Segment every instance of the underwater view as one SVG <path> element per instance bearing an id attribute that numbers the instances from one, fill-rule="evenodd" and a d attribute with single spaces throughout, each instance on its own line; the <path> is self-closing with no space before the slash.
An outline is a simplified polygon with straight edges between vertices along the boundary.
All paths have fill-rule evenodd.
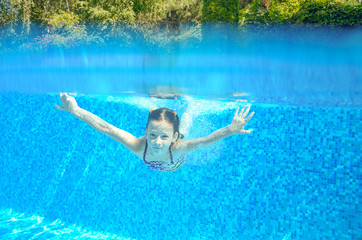
<path id="1" fill-rule="evenodd" d="M 11 50 L 12 42 L 2 42 L 3 51 L 0 56 L 1 143 L 0 160 L 0 239 L 252 239 L 362 239 L 361 207 L 362 71 L 362 29 L 295 28 L 281 27 L 263 32 L 250 30 L 246 33 L 236 33 L 220 28 L 211 28 L 203 33 L 203 38 L 171 41 L 161 45 L 145 41 L 127 42 L 125 38 L 113 39 L 101 44 L 58 46 L 39 48 L 39 35 L 27 39 L 19 50 Z M 230 124 L 238 107 L 250 106 L 250 112 L 256 112 L 244 128 L 253 132 L 246 134 L 233 134 L 207 147 L 188 153 L 182 166 L 175 171 L 163 172 L 150 168 L 138 156 L 113 139 L 93 129 L 78 115 L 59 110 L 63 104 L 58 94 L 66 92 L 76 100 L 79 107 L 90 112 L 109 123 L 140 138 L 148 132 L 148 119 L 154 109 L 169 108 L 180 118 L 180 134 L 185 135 L 184 141 L 206 137 Z M 183 124 L 187 117 L 190 124 L 187 129 Z"/>

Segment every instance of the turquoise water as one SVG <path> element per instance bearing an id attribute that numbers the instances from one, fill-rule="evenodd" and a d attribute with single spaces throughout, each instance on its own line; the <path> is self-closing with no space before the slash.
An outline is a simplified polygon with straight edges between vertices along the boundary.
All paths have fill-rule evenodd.
<path id="1" fill-rule="evenodd" d="M 3 112 L 0 116 L 1 137 L 0 170 L 0 239 L 360 239 L 362 235 L 361 208 L 361 85 L 361 42 L 354 41 L 361 33 L 351 31 L 331 43 L 329 38 L 320 45 L 291 38 L 249 39 L 247 47 L 237 48 L 230 43 L 220 41 L 216 52 L 198 47 L 193 53 L 188 47 L 178 53 L 161 48 L 143 52 L 118 49 L 112 52 L 108 49 L 53 49 L 46 53 L 32 52 L 17 52 L 1 56 L 0 77 L 2 81 L 0 99 Z M 59 104 L 58 91 L 80 91 L 76 98 L 79 105 L 111 123 L 139 137 L 143 135 L 149 110 L 159 107 L 173 108 L 181 117 L 189 105 L 194 109 L 189 138 L 201 137 L 229 124 L 237 107 L 248 103 L 256 113 L 247 126 L 255 130 L 248 136 L 232 136 L 208 148 L 188 155 L 188 162 L 178 170 L 170 173 L 154 172 L 121 145 L 97 132 L 70 114 L 56 110 L 53 104 Z M 148 95 L 170 94 L 182 95 L 189 94 L 192 98 L 181 96 L 176 99 L 152 98 Z M 236 50 L 233 56 L 226 47 Z"/>
<path id="2" fill-rule="evenodd" d="M 10 46 L 8 52 L 0 55 L 1 86 L 0 90 L 30 93 L 51 93 L 63 91 L 75 91 L 87 94 L 116 94 L 130 93 L 147 94 L 158 86 L 176 87 L 178 93 L 207 97 L 223 97 L 240 96 L 263 103 L 284 103 L 294 105 L 351 106 L 361 106 L 362 56 L 362 29 L 325 29 L 283 28 L 279 30 L 233 34 L 226 32 L 213 32 L 206 34 L 202 40 L 182 40 L 164 45 L 144 43 L 137 38 L 124 47 L 124 39 L 106 41 L 102 46 L 76 46 L 72 48 L 49 47 L 47 51 L 32 50 L 31 46 L 35 45 L 43 35 L 36 35 L 29 39 L 30 43 L 21 45 L 19 51 L 10 51 L 18 46 Z M 2 44 L 5 50 L 7 45 L 5 40 Z"/>

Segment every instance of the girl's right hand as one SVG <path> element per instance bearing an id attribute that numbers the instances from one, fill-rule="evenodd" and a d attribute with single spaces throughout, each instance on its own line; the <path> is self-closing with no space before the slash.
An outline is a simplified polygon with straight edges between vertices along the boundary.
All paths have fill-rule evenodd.
<path id="1" fill-rule="evenodd" d="M 252 129 L 246 130 L 244 128 L 245 126 L 254 115 L 256 113 L 252 112 L 248 117 L 246 117 L 249 112 L 250 108 L 250 104 L 246 110 L 245 109 L 246 106 L 244 106 L 240 112 L 241 113 L 238 113 L 239 109 L 239 106 L 236 111 L 233 119 L 230 125 L 228 126 L 230 131 L 234 134 L 250 134 L 252 131 Z"/>
<path id="2" fill-rule="evenodd" d="M 55 107 L 59 110 L 66 111 L 70 111 L 68 112 L 74 113 L 76 109 L 78 109 L 79 108 L 77 103 L 74 97 L 70 96 L 66 93 L 60 93 L 60 97 L 62 104 L 62 106 L 55 104 Z"/>

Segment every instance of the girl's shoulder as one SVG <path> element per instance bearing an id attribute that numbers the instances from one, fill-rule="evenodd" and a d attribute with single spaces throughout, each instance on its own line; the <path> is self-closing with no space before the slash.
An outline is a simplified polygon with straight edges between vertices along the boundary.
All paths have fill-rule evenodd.
<path id="1" fill-rule="evenodd" d="M 138 142 L 138 146 L 134 153 L 135 154 L 139 157 L 142 157 L 144 152 L 146 141 L 146 140 L 145 136 L 141 136 L 143 137 L 138 138 L 139 144 Z"/>
<path id="2" fill-rule="evenodd" d="M 182 154 L 183 152 L 184 146 L 183 148 L 184 144 L 184 141 L 180 140 L 178 140 L 173 144 L 172 149 L 173 152 Z"/>
<path id="3" fill-rule="evenodd" d="M 176 140 L 176 142 L 174 142 L 173 146 L 172 144 L 172 149 L 175 150 L 176 150 L 182 146 L 182 140 Z"/>

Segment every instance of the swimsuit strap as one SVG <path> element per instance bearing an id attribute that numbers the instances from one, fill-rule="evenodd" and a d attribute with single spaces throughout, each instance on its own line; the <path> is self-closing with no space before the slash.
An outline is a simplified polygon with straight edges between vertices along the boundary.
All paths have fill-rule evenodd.
<path id="1" fill-rule="evenodd" d="M 143 156 L 143 160 L 146 164 L 150 164 L 152 162 L 147 162 L 146 159 L 146 154 L 148 146 L 148 143 L 146 139 L 146 141 L 145 148 Z M 170 157 L 171 161 L 171 164 L 174 164 L 173 160 L 173 156 L 172 153 L 171 148 L 173 145 L 173 143 L 172 143 L 169 148 Z"/>
<path id="2" fill-rule="evenodd" d="M 147 139 L 146 142 L 143 156 L 143 161 L 147 164 L 149 164 L 145 159 L 148 146 Z"/>
<path id="3" fill-rule="evenodd" d="M 170 158 L 171 160 L 171 164 L 174 164 L 173 160 L 173 156 L 172 153 L 171 148 L 173 144 L 174 143 L 172 143 L 169 148 Z"/>

